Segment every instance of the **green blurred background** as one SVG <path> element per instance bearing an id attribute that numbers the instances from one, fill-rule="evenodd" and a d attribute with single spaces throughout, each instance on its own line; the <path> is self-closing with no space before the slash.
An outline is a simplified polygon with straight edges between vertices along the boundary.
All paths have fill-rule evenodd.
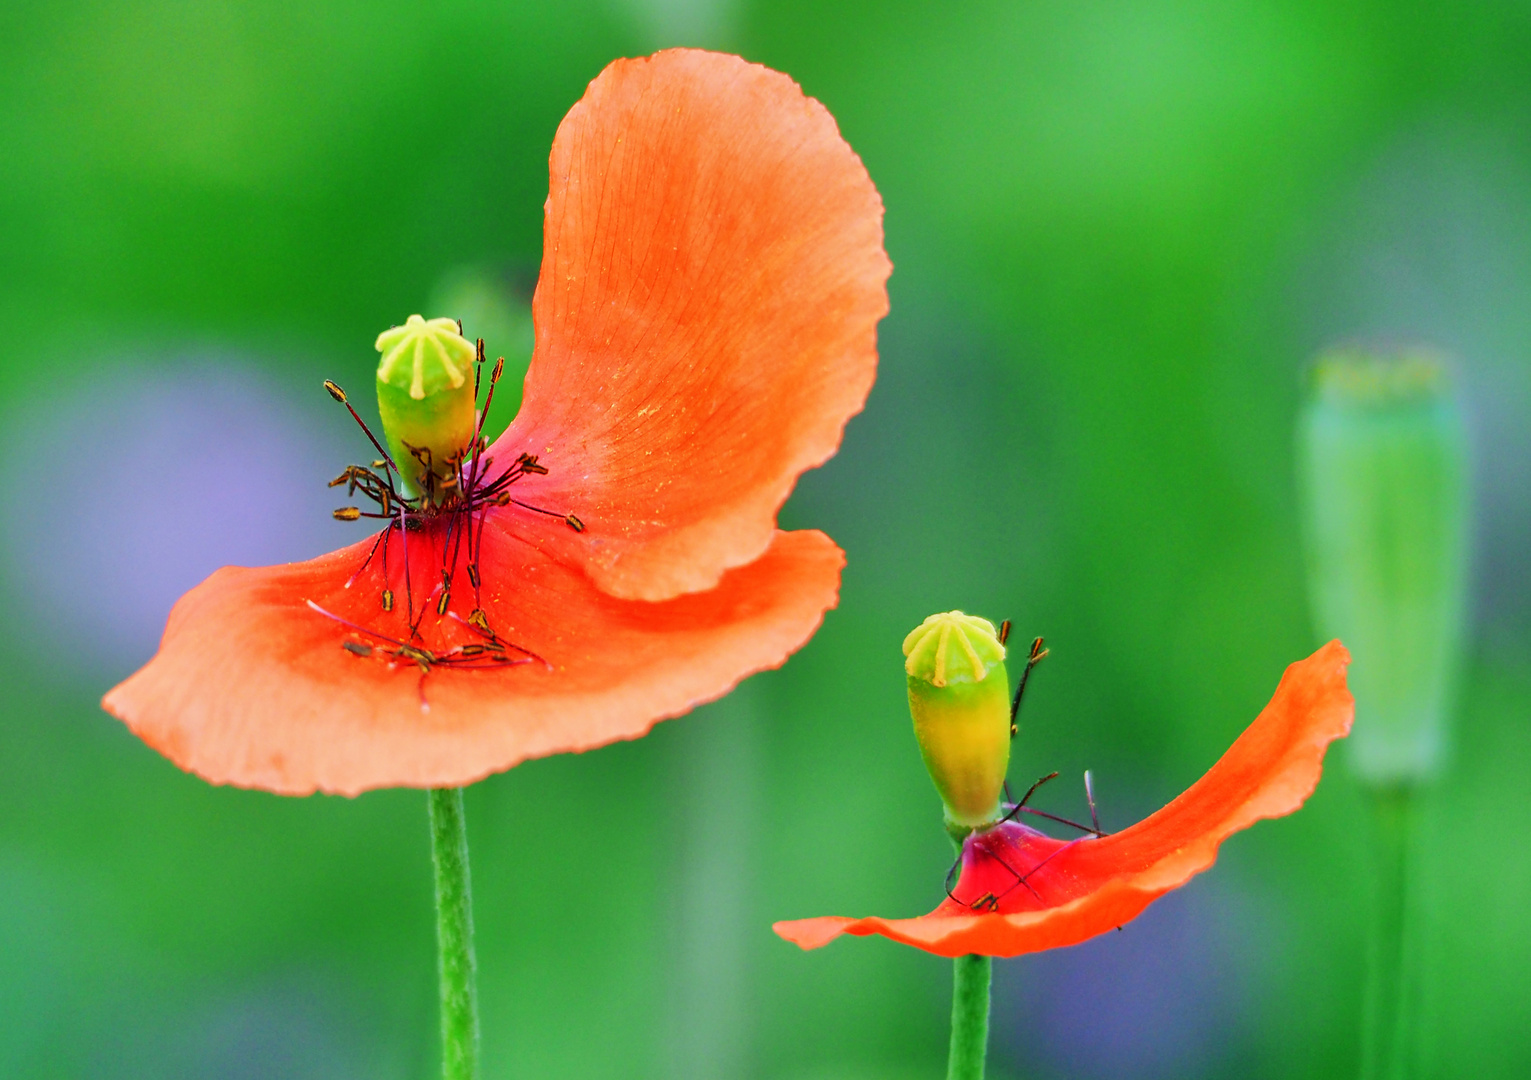
<path id="1" fill-rule="evenodd" d="M 879 382 L 837 459 L 802 481 L 784 520 L 829 531 L 850 555 L 840 607 L 789 665 L 639 742 L 525 765 L 469 791 L 487 1077 L 909 1078 L 941 1075 L 950 964 L 887 942 L 852 940 L 806 955 L 771 935 L 771 920 L 827 913 L 917 914 L 935 904 L 950 854 L 903 704 L 900 637 L 930 611 L 962 607 L 1046 636 L 1054 652 L 1032 684 L 1013 777 L 1062 770 L 1040 805 L 1081 814 L 1080 771 L 1091 767 L 1108 829 L 1146 814 L 1199 775 L 1261 707 L 1286 664 L 1316 647 L 1304 589 L 1291 442 L 1303 363 L 1327 343 L 1354 336 L 1430 341 L 1457 355 L 1471 417 L 1477 494 L 1473 618 L 1452 761 L 1426 802 L 1419 923 L 1425 1073 L 1504 1078 L 1531 1072 L 1531 559 L 1531 9 L 1522 4 L 1024 2 L 963 4 L 574 0 L 556 4 L 14 0 L 0 8 L 0 297 L 3 436 L 13 480 L 0 538 L 7 619 L 0 698 L 0 1075 L 23 1077 L 426 1077 L 436 1072 L 434 946 L 423 795 L 410 791 L 296 800 L 209 786 L 176 770 L 95 706 L 104 689 L 148 657 L 173 598 L 219 564 L 307 557 L 354 535 L 328 519 L 324 480 L 362 451 L 318 384 L 367 385 L 377 331 L 430 304 L 480 305 L 491 350 L 525 349 L 524 300 L 538 267 L 548 145 L 560 117 L 607 61 L 674 43 L 723 47 L 790 73 L 831 109 L 884 195 L 893 275 Z M 1232 839 L 1215 869 L 1108 939 L 997 965 L 992 1071 L 998 1078 L 1353 1076 L 1368 903 L 1364 803 L 1339 754 L 1306 810 Z"/>

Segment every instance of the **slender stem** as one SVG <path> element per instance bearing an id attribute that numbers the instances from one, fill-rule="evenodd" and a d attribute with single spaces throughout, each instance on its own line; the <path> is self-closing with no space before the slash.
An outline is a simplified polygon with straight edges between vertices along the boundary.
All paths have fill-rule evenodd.
<path id="1" fill-rule="evenodd" d="M 1374 909 L 1370 939 L 1362 1037 L 1361 1077 L 1365 1080 L 1405 1080 L 1411 1073 L 1413 1040 L 1412 1001 L 1407 941 L 1408 919 L 1409 853 L 1414 812 L 1414 793 L 1409 787 L 1380 790 L 1372 794 L 1373 844 L 1375 870 Z"/>
<path id="2" fill-rule="evenodd" d="M 430 789 L 428 799 L 436 893 L 443 1080 L 478 1080 L 479 1041 L 470 874 L 462 788 Z"/>
<path id="3" fill-rule="evenodd" d="M 987 1050 L 992 962 L 989 956 L 965 955 L 954 959 L 954 985 L 948 1080 L 983 1080 Z"/>

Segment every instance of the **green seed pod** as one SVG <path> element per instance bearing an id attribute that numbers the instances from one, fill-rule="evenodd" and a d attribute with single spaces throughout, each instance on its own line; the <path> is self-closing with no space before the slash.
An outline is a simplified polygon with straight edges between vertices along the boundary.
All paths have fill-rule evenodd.
<path id="1" fill-rule="evenodd" d="M 1468 469 L 1464 423 L 1448 372 L 1438 357 L 1420 350 L 1382 355 L 1351 349 L 1323 355 L 1314 365 L 1312 392 L 1299 424 L 1299 464 L 1302 477 L 1311 601 L 1322 637 L 1341 637 L 1355 657 L 1349 680 L 1357 703 L 1357 721 L 1349 743 L 1350 761 L 1360 777 L 1375 786 L 1404 786 L 1426 779 L 1438 769 L 1444 748 L 1447 713 L 1463 639 L 1468 552 Z"/>
<path id="2" fill-rule="evenodd" d="M 1008 767 L 1010 740 L 1010 694 L 1004 661 L 1006 653 L 991 622 L 956 611 L 931 616 L 905 638 L 903 645 L 910 707 L 915 732 L 925 763 L 942 799 L 949 830 L 961 833 L 993 823 L 1000 817 L 1000 798 Z"/>
<path id="3" fill-rule="evenodd" d="M 410 494 L 424 495 L 437 504 L 454 495 L 455 465 L 469 448 L 475 429 L 475 387 L 472 375 L 476 348 L 460 335 L 454 320 L 446 318 L 427 320 L 412 314 L 404 324 L 381 333 L 375 344 L 381 355 L 377 373 L 378 402 L 387 445 Z"/>

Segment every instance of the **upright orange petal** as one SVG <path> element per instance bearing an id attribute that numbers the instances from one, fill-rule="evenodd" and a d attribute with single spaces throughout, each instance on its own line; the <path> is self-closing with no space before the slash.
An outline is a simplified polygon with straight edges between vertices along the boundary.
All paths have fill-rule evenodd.
<path id="1" fill-rule="evenodd" d="M 406 594 L 398 535 L 387 574 L 377 557 L 357 576 L 371 540 L 305 563 L 254 569 L 224 568 L 183 597 L 173 610 L 159 651 L 150 663 L 107 695 L 103 706 L 178 765 L 211 781 L 292 794 L 324 791 L 349 795 L 380 786 L 460 786 L 529 758 L 595 747 L 644 734 L 655 722 L 722 695 L 747 674 L 779 665 L 810 636 L 836 598 L 843 555 L 818 531 L 779 533 L 761 559 L 725 574 L 715 589 L 658 603 L 617 599 L 595 587 L 586 577 L 505 532 L 505 512 L 491 512 L 482 536 L 483 590 L 478 602 L 498 637 L 537 650 L 517 665 L 469 670 L 438 665 L 429 669 L 394 655 L 382 636 L 407 639 Z M 442 528 L 410 536 L 414 610 L 426 609 L 420 640 L 441 656 L 457 646 L 481 647 L 486 637 L 456 613 L 475 607 L 461 553 L 455 567 L 452 605 L 439 617 L 433 587 L 441 579 Z M 378 602 L 385 586 L 394 589 L 394 609 L 385 613 Z"/>
<path id="2" fill-rule="evenodd" d="M 1337 640 L 1288 668 L 1271 702 L 1215 765 L 1200 780 L 1167 806 L 1131 828 L 1102 838 L 1060 841 L 1013 823 L 970 837 L 964 847 L 963 872 L 953 895 L 929 915 L 915 919 L 817 918 L 775 924 L 777 934 L 805 948 L 817 948 L 841 934 L 879 934 L 945 956 L 976 954 L 1011 956 L 1077 943 L 1117 927 L 1135 917 L 1154 900 L 1212 865 L 1222 840 L 1259 820 L 1296 811 L 1317 785 L 1328 744 L 1349 732 L 1354 703 L 1344 683 L 1349 654 Z"/>
<path id="3" fill-rule="evenodd" d="M 536 345 L 521 413 L 492 451 L 507 462 L 521 451 L 538 454 L 550 473 L 518 484 L 517 498 L 582 519 L 588 531 L 574 536 L 555 520 L 523 519 L 512 526 L 557 558 L 583 567 L 600 588 L 617 596 L 656 600 L 712 587 L 727 569 L 753 561 L 772 543 L 775 515 L 800 473 L 833 455 L 847 419 L 861 409 L 875 376 L 877 322 L 888 310 L 881 199 L 829 113 L 786 76 L 731 56 L 693 50 L 673 50 L 608 66 L 561 124 L 552 149 L 543 264 L 534 302 Z"/>

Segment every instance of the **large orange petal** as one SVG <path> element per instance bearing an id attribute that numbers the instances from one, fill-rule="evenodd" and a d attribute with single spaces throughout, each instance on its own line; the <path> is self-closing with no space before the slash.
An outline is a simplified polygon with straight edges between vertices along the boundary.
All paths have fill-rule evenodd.
<path id="1" fill-rule="evenodd" d="M 1349 733 L 1354 705 L 1344 681 L 1350 654 L 1336 641 L 1288 668 L 1271 702 L 1207 774 L 1170 804 L 1133 827 L 1101 839 L 1059 841 L 1015 823 L 970 837 L 964 848 L 963 871 L 953 895 L 929 915 L 915 919 L 817 918 L 775 924 L 777 934 L 805 948 L 817 948 L 843 933 L 864 936 L 876 933 L 947 957 L 977 953 L 1004 957 L 1074 944 L 1117 927 L 1135 917 L 1154 900 L 1212 865 L 1222 840 L 1261 819 L 1285 815 L 1299 808 L 1317 784 L 1328 743 Z M 974 907 L 993 907 L 998 910 L 975 915 Z"/>
<path id="2" fill-rule="evenodd" d="M 595 587 L 586 577 L 505 532 L 503 512 L 491 512 L 483 537 L 481 605 L 496 633 L 537 653 L 540 661 L 492 669 L 462 670 L 437 666 L 425 677 L 415 664 L 391 662 L 382 648 L 363 658 L 341 646 L 382 643 L 312 609 L 306 601 L 379 634 L 406 637 L 403 577 L 397 531 L 387 580 L 397 595 L 392 613 L 381 610 L 382 572 L 378 559 L 347 588 L 371 541 L 304 563 L 256 569 L 224 568 L 182 598 L 172 612 L 160 649 L 148 665 L 107 695 L 103 706 L 178 765 L 211 781 L 298 795 L 318 790 L 349 795 L 380 786 L 460 786 L 529 758 L 595 747 L 644 734 L 656 722 L 723 694 L 751 672 L 777 666 L 810 637 L 836 598 L 843 555 L 818 531 L 779 533 L 761 559 L 726 573 L 715 589 L 659 603 L 618 600 Z M 411 536 L 415 607 L 430 611 L 420 628 L 424 645 L 438 652 L 484 639 L 464 621 L 475 604 L 460 557 L 447 617 L 437 617 L 430 585 L 440 577 L 442 547 L 435 535 Z"/>
<path id="3" fill-rule="evenodd" d="M 564 561 L 579 566 L 612 595 L 655 600 L 712 587 L 726 569 L 751 562 L 771 544 L 776 513 L 802 472 L 834 454 L 847 419 L 861 409 L 875 376 L 877 322 L 888 310 L 881 199 L 829 113 L 786 76 L 726 54 L 673 50 L 608 66 L 561 123 L 552 150 L 542 269 L 535 297 L 536 345 L 520 414 L 492 452 L 507 463 L 522 451 L 537 454 L 551 472 L 519 483 L 517 498 L 582 519 L 588 531 L 576 537 L 554 520 L 522 520 L 523 534 Z"/>

